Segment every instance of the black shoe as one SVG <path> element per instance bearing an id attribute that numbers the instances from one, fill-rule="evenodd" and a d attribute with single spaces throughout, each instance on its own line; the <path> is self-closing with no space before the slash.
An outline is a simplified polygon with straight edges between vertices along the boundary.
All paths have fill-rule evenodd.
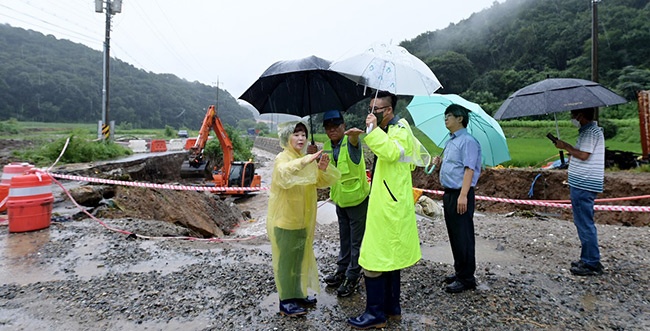
<path id="1" fill-rule="evenodd" d="M 317 298 L 313 296 L 308 296 L 304 298 L 294 299 L 294 302 L 304 307 L 306 306 L 309 307 L 316 305 L 317 301 Z"/>
<path id="2" fill-rule="evenodd" d="M 295 299 L 291 299 L 289 300 L 281 300 L 279 306 L 280 314 L 284 316 L 294 317 L 297 316 L 305 315 L 308 311 L 306 309 L 301 307 L 296 303 Z"/>
<path id="3" fill-rule="evenodd" d="M 575 275 L 582 276 L 593 276 L 602 275 L 603 273 L 603 268 L 602 264 L 599 263 L 595 266 L 591 266 L 581 261 L 579 262 L 577 266 L 573 266 L 570 268 L 570 272 Z"/>
<path id="4" fill-rule="evenodd" d="M 580 264 L 583 262 L 580 260 L 576 261 L 572 261 L 571 263 L 571 267 L 574 268 L 580 266 Z"/>
<path id="5" fill-rule="evenodd" d="M 345 279 L 346 278 L 344 273 L 334 273 L 336 274 L 329 275 L 324 278 L 324 280 L 328 287 L 335 287 L 341 285 Z"/>
<path id="6" fill-rule="evenodd" d="M 444 283 L 448 284 L 452 284 L 453 282 L 457 280 L 457 278 L 455 274 L 451 274 L 453 275 L 449 275 L 445 276 L 444 281 Z"/>
<path id="7" fill-rule="evenodd" d="M 476 288 L 476 284 L 468 285 L 466 285 L 461 282 L 457 280 L 455 280 L 455 281 L 445 287 L 445 291 L 449 293 L 459 293 L 467 290 L 474 289 Z"/>
<path id="8" fill-rule="evenodd" d="M 352 278 L 346 278 L 340 286 L 338 287 L 337 292 L 337 296 L 341 297 L 345 297 L 349 296 L 354 293 L 359 286 L 359 278 L 354 279 Z"/>

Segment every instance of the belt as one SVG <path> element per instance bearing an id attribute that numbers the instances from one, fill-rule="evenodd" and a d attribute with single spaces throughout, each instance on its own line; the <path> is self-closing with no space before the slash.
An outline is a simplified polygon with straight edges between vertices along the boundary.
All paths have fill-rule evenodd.
<path id="1" fill-rule="evenodd" d="M 444 192 L 447 193 L 460 193 L 461 191 L 461 189 L 444 188 Z M 473 188 L 474 190 L 474 187 L 470 187 L 470 190 L 469 188 L 468 192 L 472 190 Z"/>

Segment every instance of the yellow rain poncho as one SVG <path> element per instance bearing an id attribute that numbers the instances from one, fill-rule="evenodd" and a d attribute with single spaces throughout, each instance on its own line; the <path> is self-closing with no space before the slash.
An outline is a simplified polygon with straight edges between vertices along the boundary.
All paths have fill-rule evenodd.
<path id="1" fill-rule="evenodd" d="M 414 142 L 407 123 L 402 120 L 397 123 L 390 125 L 387 133 L 380 129 L 375 129 L 365 137 L 364 141 L 377 157 L 369 200 L 365 232 L 360 251 L 359 263 L 364 269 L 379 272 L 393 271 L 408 267 L 416 263 L 421 257 L 420 243 L 415 214 L 414 199 L 411 172 L 414 168 L 411 157 L 414 146 Z"/>
<path id="2" fill-rule="evenodd" d="M 280 145 L 285 149 L 276 156 L 272 177 L 267 217 L 267 232 L 271 243 L 274 274 L 280 300 L 307 297 L 307 287 L 319 293 L 318 269 L 313 249 L 317 204 L 317 188 L 332 186 L 340 177 L 340 172 L 330 163 L 325 171 L 319 170 L 316 161 L 309 162 L 310 156 L 305 155 L 306 144 L 302 151 L 298 152 L 290 144 L 290 139 L 297 124 L 303 122 L 286 122 L 278 130 Z"/>

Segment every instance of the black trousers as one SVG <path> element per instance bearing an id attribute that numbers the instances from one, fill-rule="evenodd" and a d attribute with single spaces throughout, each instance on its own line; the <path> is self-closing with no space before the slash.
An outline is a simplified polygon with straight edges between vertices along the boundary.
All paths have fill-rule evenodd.
<path id="1" fill-rule="evenodd" d="M 340 248 L 337 263 L 337 273 L 345 273 L 346 277 L 354 279 L 360 278 L 361 268 L 358 263 L 361 243 L 364 235 L 368 202 L 367 198 L 358 205 L 344 208 L 336 206 L 336 212 L 338 219 Z"/>
<path id="2" fill-rule="evenodd" d="M 467 197 L 467 210 L 463 215 L 457 213 L 457 201 L 460 194 L 460 189 L 446 189 L 443 198 L 443 204 L 444 216 L 454 260 L 454 267 L 457 279 L 465 285 L 475 285 L 476 281 L 474 275 L 476 269 L 475 248 L 475 238 L 473 217 L 475 208 L 475 194 L 473 186 L 469 191 Z"/>

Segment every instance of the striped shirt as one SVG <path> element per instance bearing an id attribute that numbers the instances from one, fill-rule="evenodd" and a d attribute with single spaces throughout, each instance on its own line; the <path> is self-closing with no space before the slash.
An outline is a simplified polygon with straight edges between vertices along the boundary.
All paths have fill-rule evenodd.
<path id="1" fill-rule="evenodd" d="M 596 121 L 582 126 L 579 130 L 579 135 L 575 147 L 577 149 L 584 152 L 590 153 L 590 156 L 584 161 L 572 156 L 569 163 L 568 176 L 568 181 L 570 186 L 592 192 L 603 193 L 605 153 L 605 139 L 601 128 L 597 126 Z"/>

